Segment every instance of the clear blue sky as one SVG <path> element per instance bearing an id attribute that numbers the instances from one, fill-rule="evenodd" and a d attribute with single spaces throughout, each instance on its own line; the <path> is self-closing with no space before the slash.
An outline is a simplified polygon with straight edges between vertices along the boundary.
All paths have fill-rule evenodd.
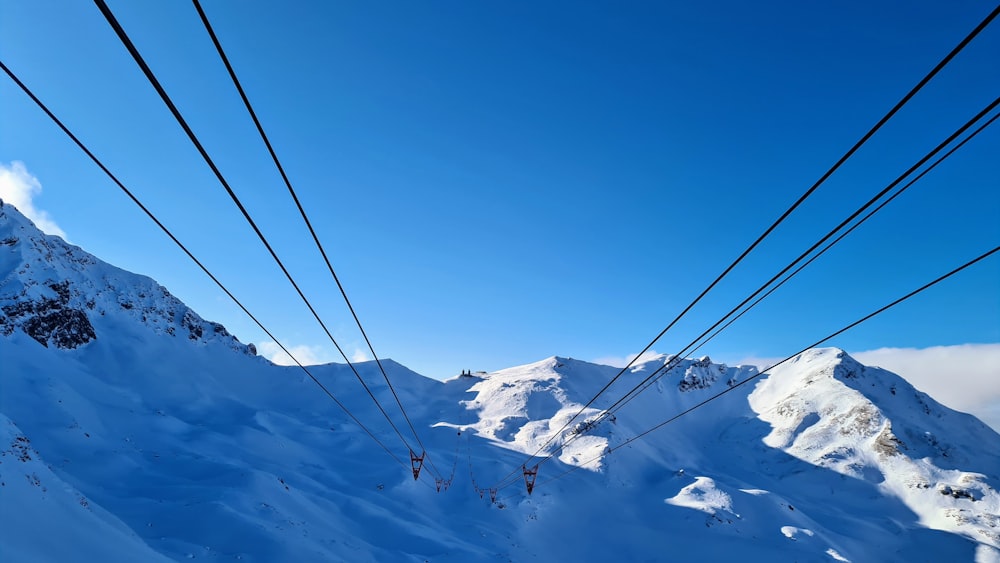
<path id="1" fill-rule="evenodd" d="M 445 378 L 465 368 L 493 370 L 557 354 L 587 359 L 634 354 L 991 10 L 992 2 L 431 2 L 203 2 L 378 351 L 427 375 Z M 281 339 L 294 346 L 311 346 L 319 359 L 336 360 L 335 352 L 91 2 L 0 0 L 0 56 Z M 705 349 L 717 359 L 786 355 L 1000 242 L 1000 127 L 995 125 Z M 350 353 L 362 343 L 190 2 L 116 2 L 111 7 L 261 226 Z M 63 228 L 72 242 L 123 268 L 152 276 L 207 318 L 222 322 L 244 341 L 261 342 L 263 335 L 4 77 L 0 82 L 0 164 L 22 161 L 44 188 L 34 202 Z M 1000 23 L 995 23 L 655 349 L 671 354 L 1000 93 Z M 851 350 L 1000 341 L 1000 260 L 992 259 L 832 343 Z"/>

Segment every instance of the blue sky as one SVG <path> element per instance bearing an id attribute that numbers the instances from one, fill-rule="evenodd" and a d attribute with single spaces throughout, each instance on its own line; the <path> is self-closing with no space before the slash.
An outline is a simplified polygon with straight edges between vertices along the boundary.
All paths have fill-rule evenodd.
<path id="1" fill-rule="evenodd" d="M 584 359 L 621 358 L 640 349 L 994 7 L 989 2 L 705 3 L 512 3 L 205 2 L 205 7 L 379 353 L 429 376 L 446 378 L 464 368 L 494 370 L 556 354 Z M 316 361 L 338 360 L 333 349 L 92 3 L 0 0 L 0 57 L 282 340 Z M 999 131 L 993 126 L 704 350 L 722 360 L 787 355 L 1000 242 Z M 190 3 L 108 2 L 117 17 L 350 355 L 364 346 Z M 69 240 L 115 265 L 152 276 L 207 318 L 222 322 L 244 341 L 259 343 L 266 338 L 5 78 L 0 81 L 0 165 L 19 161 L 42 186 L 31 202 L 64 230 Z M 654 349 L 673 353 L 1000 93 L 1000 24 L 995 23 Z M 993 259 L 831 342 L 848 350 L 1000 343 L 1000 261 Z"/>

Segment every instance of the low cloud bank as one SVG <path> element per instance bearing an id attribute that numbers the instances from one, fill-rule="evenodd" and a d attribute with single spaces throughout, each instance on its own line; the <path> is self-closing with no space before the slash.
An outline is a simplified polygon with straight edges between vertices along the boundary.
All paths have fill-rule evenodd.
<path id="1" fill-rule="evenodd" d="M 879 366 L 902 376 L 918 389 L 925 392 L 946 406 L 975 415 L 1000 433 L 1000 343 L 988 344 L 967 344 L 951 346 L 939 346 L 921 349 L 911 348 L 883 348 L 867 351 L 849 353 L 863 364 Z"/>

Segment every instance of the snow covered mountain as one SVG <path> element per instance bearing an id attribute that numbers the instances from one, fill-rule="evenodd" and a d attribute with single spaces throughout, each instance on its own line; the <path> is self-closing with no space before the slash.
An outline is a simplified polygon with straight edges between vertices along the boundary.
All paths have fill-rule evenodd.
<path id="1" fill-rule="evenodd" d="M 533 495 L 526 493 L 519 466 L 617 372 L 615 368 L 555 356 L 526 366 L 435 382 L 391 361 L 383 361 L 428 450 L 428 465 L 414 482 L 405 450 L 346 366 L 334 364 L 310 368 L 387 446 L 391 456 L 365 434 L 298 369 L 272 365 L 217 324 L 205 321 L 152 280 L 107 265 L 80 249 L 40 232 L 12 206 L 0 203 L 0 561 L 150 561 L 186 559 L 272 561 L 832 561 L 1000 561 L 1000 436 L 976 419 L 936 403 L 895 374 L 861 365 L 837 349 L 814 350 L 656 432 L 607 454 L 627 439 L 757 372 L 754 367 L 728 367 L 704 358 L 685 361 L 613 417 L 593 426 L 574 424 L 553 442 L 569 442 L 556 458 L 541 465 Z M 659 356 L 633 368 L 581 418 L 587 421 L 668 359 Z M 357 368 L 402 428 L 406 428 L 375 365 L 362 362 Z M 512 472 L 515 478 L 490 501 L 490 489 Z"/>
<path id="2" fill-rule="evenodd" d="M 61 349 L 75 349 L 97 338 L 95 327 L 103 328 L 100 332 L 113 335 L 140 323 L 154 335 L 181 336 L 201 343 L 218 342 L 242 353 L 256 354 L 254 347 L 242 345 L 219 324 L 206 322 L 153 280 L 111 266 L 59 238 L 45 235 L 12 206 L 0 201 L 0 245 L 4 250 L 0 255 L 0 278 L 3 284 L 0 298 L 3 314 L 0 318 L 0 335 L 9 336 L 16 332 L 23 332 L 43 346 Z"/>

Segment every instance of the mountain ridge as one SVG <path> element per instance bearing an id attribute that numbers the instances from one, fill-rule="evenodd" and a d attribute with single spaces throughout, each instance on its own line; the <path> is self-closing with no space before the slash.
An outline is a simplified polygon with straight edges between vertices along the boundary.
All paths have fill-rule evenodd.
<path id="1" fill-rule="evenodd" d="M 5 314 L 0 320 L 0 334 L 9 335 L 19 328 L 44 346 L 53 345 L 59 348 L 75 348 L 99 337 L 96 326 L 109 311 L 137 320 L 157 334 L 183 335 L 192 340 L 204 342 L 215 339 L 237 350 L 256 355 L 253 345 L 243 345 L 220 324 L 206 321 L 151 278 L 131 273 L 105 263 L 78 247 L 67 243 L 58 237 L 46 235 L 11 205 L 0 200 L 0 243 L 7 251 L 0 263 L 0 309 Z"/>
<path id="2" fill-rule="evenodd" d="M 751 366 L 724 366 L 706 357 L 684 360 L 614 416 L 583 430 L 579 426 L 671 358 L 659 355 L 635 365 L 562 434 L 553 436 L 619 369 L 558 356 L 494 372 L 436 381 L 391 360 L 382 361 L 436 464 L 413 481 L 406 453 L 347 367 L 336 363 L 309 367 L 389 448 L 387 455 L 295 367 L 275 366 L 216 324 L 202 319 L 153 280 L 115 268 L 55 237 L 45 236 L 9 204 L 0 204 L 0 425 L 0 505 L 19 508 L 0 511 L 0 557 L 6 560 L 68 559 L 64 544 L 113 562 L 141 559 L 422 561 L 593 560 L 910 560 L 934 556 L 956 560 L 999 560 L 1000 436 L 974 418 L 942 406 L 893 373 L 861 365 L 838 349 L 814 349 L 637 442 L 625 440 L 758 372 Z M 528 496 L 522 481 L 501 487 L 502 480 L 549 438 L 570 445 L 540 468 L 535 492 Z M 373 361 L 355 365 L 384 406 L 394 402 Z"/>

